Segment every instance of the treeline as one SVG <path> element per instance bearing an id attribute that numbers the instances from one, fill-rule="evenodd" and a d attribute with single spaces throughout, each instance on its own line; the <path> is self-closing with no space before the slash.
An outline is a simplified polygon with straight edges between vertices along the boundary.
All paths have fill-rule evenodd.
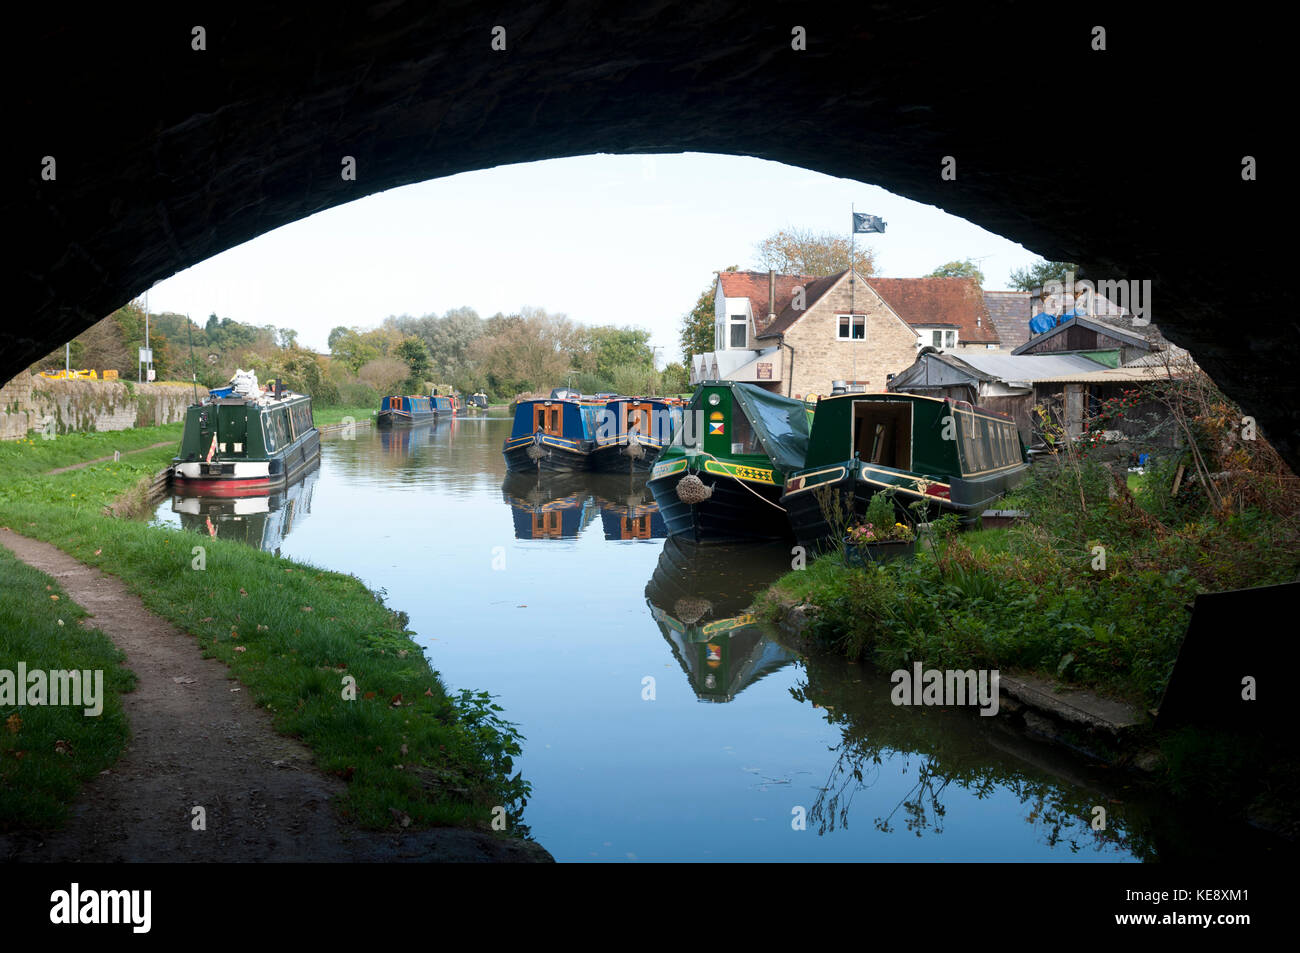
<path id="1" fill-rule="evenodd" d="M 289 388 L 312 395 L 320 405 L 370 406 L 389 393 L 426 393 L 430 386 L 450 387 L 462 393 L 485 392 L 493 401 L 506 401 L 519 394 L 569 385 L 585 393 L 610 392 L 645 394 L 680 393 L 688 388 L 688 375 L 680 363 L 656 372 L 648 331 L 641 328 L 581 325 L 562 314 L 531 307 L 486 318 L 467 306 L 439 314 L 389 316 L 376 328 L 336 326 L 328 336 L 329 353 L 323 355 L 299 346 L 295 330 L 268 325 L 256 326 L 211 314 L 202 325 L 175 313 L 151 314 L 148 319 L 157 380 L 189 380 L 192 372 L 203 387 L 215 387 L 229 380 L 236 368 L 256 370 L 260 380 L 283 379 Z M 144 343 L 145 314 L 139 302 L 131 302 L 71 341 L 71 359 L 73 368 L 115 369 L 126 380 L 135 379 L 137 350 Z M 62 348 L 31 368 L 35 371 L 64 366 Z"/>
<path id="2" fill-rule="evenodd" d="M 507 400 L 520 393 L 542 391 L 558 386 L 571 386 L 585 393 L 610 392 L 645 394 L 676 393 L 687 389 L 687 375 L 681 364 L 669 364 L 662 372 L 656 371 L 649 330 L 611 325 L 588 326 L 542 308 L 524 307 L 518 312 L 482 318 L 470 307 L 460 307 L 441 314 L 389 316 L 375 329 L 336 327 L 328 336 L 331 355 L 367 383 L 381 370 L 393 379 L 405 366 L 408 376 L 444 384 L 464 393 L 484 392 L 494 400 Z"/>

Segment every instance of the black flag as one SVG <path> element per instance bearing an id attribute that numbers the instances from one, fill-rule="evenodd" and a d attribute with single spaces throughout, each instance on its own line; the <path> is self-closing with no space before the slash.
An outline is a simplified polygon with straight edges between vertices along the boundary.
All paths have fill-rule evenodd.
<path id="1" fill-rule="evenodd" d="M 886 224 L 880 217 L 863 213 L 853 212 L 853 233 L 885 233 Z"/>

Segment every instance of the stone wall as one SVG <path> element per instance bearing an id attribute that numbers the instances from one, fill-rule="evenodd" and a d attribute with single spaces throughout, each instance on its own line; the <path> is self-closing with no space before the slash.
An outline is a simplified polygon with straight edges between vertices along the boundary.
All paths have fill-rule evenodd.
<path id="1" fill-rule="evenodd" d="M 91 431 L 114 431 L 180 421 L 193 398 L 192 385 L 176 383 L 140 384 L 120 381 L 50 380 L 34 375 L 22 374 L 0 387 L 0 439 L 20 439 L 33 430 L 48 428 L 55 433 Z"/>
<path id="2" fill-rule="evenodd" d="M 863 281 L 859 281 L 854 292 L 846 279 L 822 296 L 786 333 L 784 341 L 794 349 L 791 395 L 807 398 L 812 395 L 830 395 L 834 379 L 865 381 L 867 391 L 885 392 L 887 374 L 902 372 L 916 360 L 916 334 L 892 312 L 879 296 Z M 838 314 L 849 312 L 851 306 L 866 314 L 865 341 L 846 341 L 837 339 Z"/>

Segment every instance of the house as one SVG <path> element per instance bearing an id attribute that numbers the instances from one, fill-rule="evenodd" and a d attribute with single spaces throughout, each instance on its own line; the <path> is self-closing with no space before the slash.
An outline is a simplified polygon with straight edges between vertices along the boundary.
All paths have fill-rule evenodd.
<path id="1" fill-rule="evenodd" d="M 719 273 L 715 293 L 715 350 L 690 357 L 692 385 L 711 378 L 747 381 L 789 396 L 808 398 L 831 393 L 837 381 L 854 390 L 884 391 L 890 377 L 913 364 L 918 348 L 935 344 L 957 350 L 998 348 L 1000 343 L 977 285 L 968 278 L 889 279 L 862 276 L 849 270 L 823 277 L 740 271 Z"/>

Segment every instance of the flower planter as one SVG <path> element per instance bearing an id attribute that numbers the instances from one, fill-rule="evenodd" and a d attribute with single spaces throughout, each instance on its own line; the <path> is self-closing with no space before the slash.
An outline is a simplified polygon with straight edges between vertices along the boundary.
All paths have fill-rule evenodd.
<path id="1" fill-rule="evenodd" d="M 895 540 L 872 543 L 855 543 L 845 536 L 844 540 L 846 565 L 864 567 L 870 564 L 887 562 L 899 558 L 911 558 L 915 551 L 915 540 Z"/>

